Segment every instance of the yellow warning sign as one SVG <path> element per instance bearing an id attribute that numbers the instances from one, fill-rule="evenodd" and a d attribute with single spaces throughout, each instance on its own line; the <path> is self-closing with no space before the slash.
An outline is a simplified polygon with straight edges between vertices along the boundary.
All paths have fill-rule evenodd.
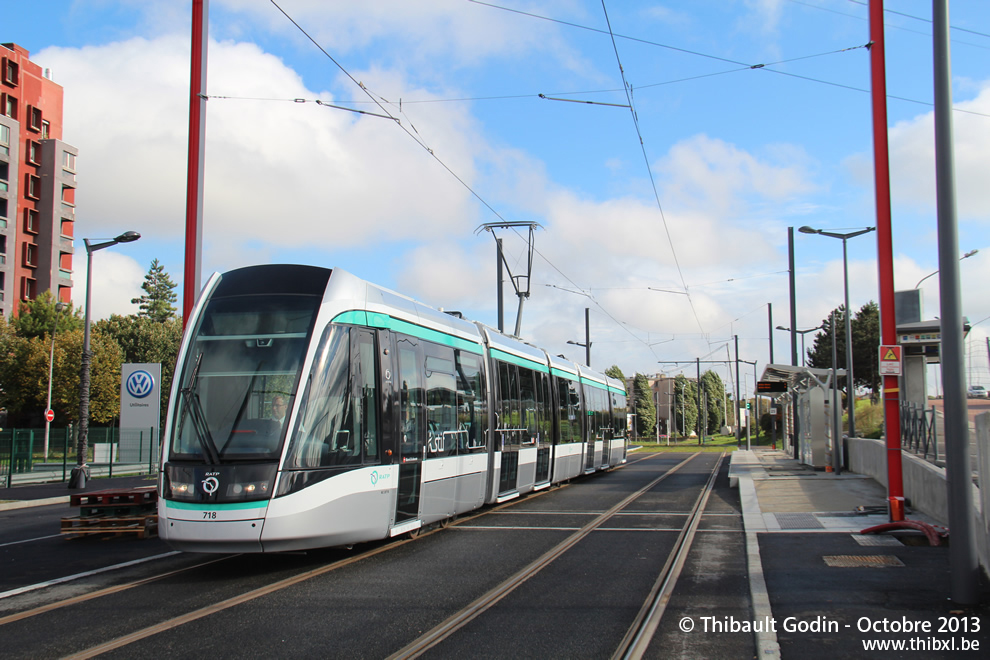
<path id="1" fill-rule="evenodd" d="M 880 375 L 902 376 L 901 363 L 902 350 L 900 345 L 881 345 L 879 348 L 879 369 Z"/>

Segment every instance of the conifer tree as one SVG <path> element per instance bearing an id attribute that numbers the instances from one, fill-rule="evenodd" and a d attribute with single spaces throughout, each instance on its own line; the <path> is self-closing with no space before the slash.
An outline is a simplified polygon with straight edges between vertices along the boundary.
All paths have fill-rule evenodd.
<path id="1" fill-rule="evenodd" d="M 172 304 L 177 301 L 177 295 L 174 290 L 178 286 L 170 278 L 164 267 L 156 258 L 152 263 L 142 285 L 145 294 L 138 298 L 132 299 L 130 303 L 139 305 L 138 317 L 148 318 L 157 323 L 163 323 L 168 320 L 175 317 L 176 308 Z"/>

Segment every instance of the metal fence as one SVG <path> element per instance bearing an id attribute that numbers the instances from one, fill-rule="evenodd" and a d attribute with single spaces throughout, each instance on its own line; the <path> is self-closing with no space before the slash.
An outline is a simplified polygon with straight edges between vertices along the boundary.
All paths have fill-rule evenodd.
<path id="1" fill-rule="evenodd" d="M 927 408 L 908 402 L 901 402 L 900 407 L 901 434 L 902 448 L 907 449 L 924 458 L 937 463 L 940 459 L 937 439 L 937 412 L 935 407 Z"/>
<path id="2" fill-rule="evenodd" d="M 50 429 L 47 454 L 44 445 L 44 428 L 0 429 L 0 486 L 8 488 L 15 484 L 45 481 L 67 481 L 77 461 L 77 438 L 75 428 Z M 119 429 L 115 427 L 90 427 L 87 439 L 88 451 L 85 463 L 102 476 L 118 474 L 151 474 L 157 470 L 160 456 L 159 438 L 155 428 L 139 429 Z"/>

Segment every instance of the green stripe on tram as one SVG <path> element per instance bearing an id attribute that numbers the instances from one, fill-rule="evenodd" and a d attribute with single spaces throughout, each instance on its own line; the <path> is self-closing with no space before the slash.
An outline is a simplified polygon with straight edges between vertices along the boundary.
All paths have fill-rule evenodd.
<path id="1" fill-rule="evenodd" d="M 530 359 L 512 354 L 495 348 L 490 348 L 491 358 L 510 363 L 529 369 L 545 373 L 549 373 L 550 371 L 546 364 L 543 364 Z"/>
<path id="2" fill-rule="evenodd" d="M 480 344 L 469 340 L 395 318 L 388 315 L 362 310 L 354 310 L 338 314 L 331 323 L 358 325 L 368 327 L 385 329 L 410 335 L 422 339 L 480 355 L 483 351 Z"/>
<path id="3" fill-rule="evenodd" d="M 556 368 L 551 368 L 551 374 L 555 376 L 560 377 L 580 383 L 578 374 Z"/>
<path id="4" fill-rule="evenodd" d="M 172 500 L 165 500 L 167 508 L 183 510 L 206 510 L 213 511 L 236 510 L 264 508 L 268 506 L 269 499 L 256 501 L 233 503 L 203 503 L 183 502 Z"/>

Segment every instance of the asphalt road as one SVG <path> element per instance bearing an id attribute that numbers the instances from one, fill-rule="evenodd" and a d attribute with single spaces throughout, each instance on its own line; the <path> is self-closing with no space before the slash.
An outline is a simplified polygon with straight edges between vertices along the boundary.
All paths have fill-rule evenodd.
<path id="1" fill-rule="evenodd" d="M 117 591 L 0 625 L 5 658 L 63 657 L 154 627 L 154 632 L 100 656 L 109 658 L 158 657 L 318 657 L 385 658 L 455 614 L 557 545 L 585 524 L 686 457 L 668 453 L 519 500 L 414 540 L 293 554 L 238 556 L 173 554 L 162 541 L 119 538 L 69 540 L 55 536 L 66 506 L 0 512 L 0 588 L 3 592 L 127 562 L 148 561 L 0 599 L 0 617 L 114 586 Z M 717 457 L 703 454 L 683 467 L 425 654 L 429 657 L 516 658 L 609 658 L 649 593 Z M 679 617 L 713 613 L 745 619 L 750 614 L 738 492 L 729 488 L 724 463 L 694 544 L 648 654 L 654 657 L 752 657 L 756 649 L 751 635 L 689 635 L 677 628 Z M 339 564 L 340 560 L 361 556 L 358 562 Z"/>

